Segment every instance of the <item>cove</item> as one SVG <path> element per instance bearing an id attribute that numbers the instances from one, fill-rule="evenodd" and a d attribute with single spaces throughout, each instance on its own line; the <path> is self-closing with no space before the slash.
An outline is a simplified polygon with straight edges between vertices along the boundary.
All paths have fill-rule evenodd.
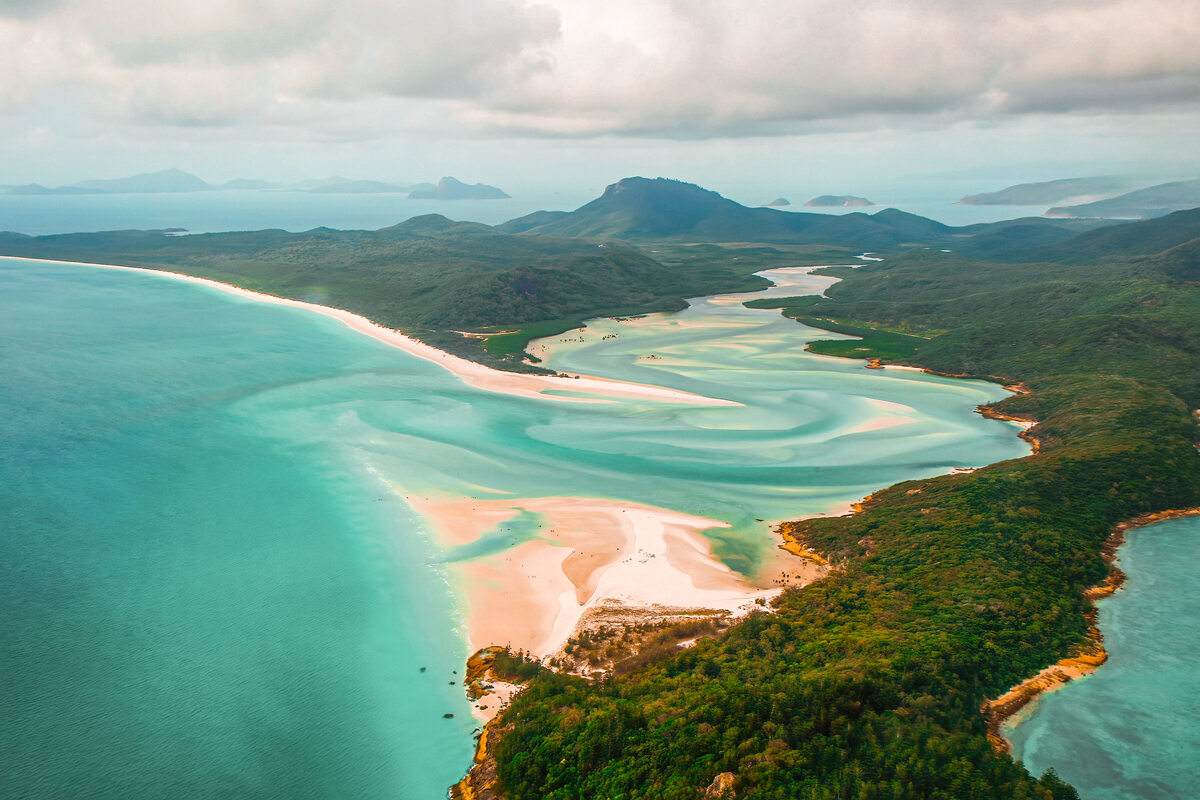
<path id="1" fill-rule="evenodd" d="M 577 403 L 497 393 L 469 386 L 440 367 L 300 309 L 269 305 L 165 277 L 0 260 L 4 393 L 0 398 L 0 506 L 4 513 L 0 673 L 6 677 L 0 770 L 7 797 L 440 797 L 470 764 L 473 721 L 460 684 L 472 612 L 468 568 L 489 568 L 508 551 L 546 536 L 538 498 L 590 498 L 662 509 L 725 526 L 697 529 L 721 563 L 752 580 L 774 551 L 769 522 L 838 508 L 888 484 L 1027 454 L 1012 425 L 979 417 L 973 408 L 1005 395 L 998 386 L 823 358 L 802 352 L 813 332 L 770 311 L 747 311 L 738 297 L 701 299 L 680 314 L 590 323 L 585 331 L 543 343 L 541 355 L 552 368 L 663 386 L 730 403 L 712 407 L 633 396 Z M 499 501 L 513 512 L 487 529 L 475 550 L 449 543 L 408 500 L 419 497 L 445 503 Z M 802 272 L 775 272 L 785 294 L 804 294 L 829 282 Z"/>
<path id="2" fill-rule="evenodd" d="M 1099 626 L 1110 658 L 1097 671 L 1041 698 L 1009 722 L 1003 733 L 1013 743 L 1014 753 L 1036 775 L 1051 767 L 1077 789 L 1082 800 L 1187 800 L 1200 792 L 1200 734 L 1194 722 L 1200 717 L 1200 676 L 1194 666 L 1200 659 L 1200 588 L 1194 579 L 1194 566 L 1200 556 L 1200 518 L 1190 517 L 1160 522 L 1129 531 L 1118 553 L 1119 565 L 1128 577 L 1123 589 L 1097 603 Z"/>

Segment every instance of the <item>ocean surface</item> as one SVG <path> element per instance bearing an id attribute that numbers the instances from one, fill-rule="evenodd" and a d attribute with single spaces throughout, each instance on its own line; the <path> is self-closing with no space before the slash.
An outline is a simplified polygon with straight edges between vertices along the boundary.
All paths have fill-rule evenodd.
<path id="1" fill-rule="evenodd" d="M 1082 800 L 1193 800 L 1200 796 L 1200 602 L 1200 583 L 1195 580 L 1196 563 L 1200 563 L 1200 518 L 1180 518 L 1129 531 L 1119 554 L 1119 565 L 1129 578 L 1123 589 L 1098 603 L 1100 627 L 1110 659 L 1096 672 L 1043 697 L 1007 725 L 1005 733 L 1014 746 L 1015 753 L 1035 775 L 1051 768 L 1076 787 Z"/>
<path id="2" fill-rule="evenodd" d="M 271 191 L 214 191 L 185 193 L 98 195 L 0 195 L 0 230 L 39 235 L 86 231 L 181 228 L 196 233 L 241 230 L 282 229 L 297 232 L 323 226 L 346 230 L 373 230 L 393 225 L 419 215 L 440 214 L 456 220 L 473 221 L 493 225 L 540 210 L 572 211 L 599 196 L 605 187 L 599 185 L 583 191 L 526 194 L 503 200 L 409 200 L 405 194 L 329 194 Z M 952 203 L 965 192 L 958 184 L 932 188 L 905 184 L 872 196 L 879 206 L 860 208 L 806 208 L 798 204 L 782 210 L 837 214 L 857 212 L 875 213 L 890 206 L 956 226 L 1040 215 L 1047 207 L 961 206 Z M 730 198 L 752 207 L 772 199 L 726 192 Z"/>
<path id="3" fill-rule="evenodd" d="M 668 386 L 743 403 L 721 408 L 642 400 L 578 403 L 492 393 L 470 387 L 439 367 L 302 309 L 265 304 L 167 277 L 85 267 L 0 260 L 0 678 L 0 796 L 7 798 L 440 798 L 470 764 L 474 723 L 460 683 L 465 656 L 461 587 L 453 585 L 427 524 L 402 501 L 405 494 L 475 497 L 589 496 L 635 501 L 722 520 L 733 527 L 712 532 L 717 554 L 749 574 L 771 549 L 768 521 L 828 510 L 898 481 L 1025 455 L 1015 425 L 981 418 L 973 409 L 1005 395 L 1001 387 L 805 354 L 802 344 L 816 333 L 769 311 L 747 311 L 736 297 L 703 299 L 679 314 L 596 323 L 547 344 L 549 365 Z M 819 291 L 829 279 L 776 270 L 784 294 Z"/>

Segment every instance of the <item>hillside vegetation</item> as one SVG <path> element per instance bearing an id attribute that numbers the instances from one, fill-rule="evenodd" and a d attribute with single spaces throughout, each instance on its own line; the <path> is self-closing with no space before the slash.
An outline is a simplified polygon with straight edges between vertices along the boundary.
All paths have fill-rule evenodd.
<path id="1" fill-rule="evenodd" d="M 781 211 L 773 208 L 749 208 L 698 186 L 669 179 L 626 178 L 607 187 L 601 197 L 568 214 L 540 212 L 503 224 L 501 230 L 571 237 L 616 237 L 637 240 L 673 239 L 709 242 L 762 242 L 796 244 L 817 243 L 825 245 L 877 250 L 948 233 L 953 229 L 934 221 L 890 208 L 872 215 L 860 213 L 837 215 Z"/>
<path id="2" fill-rule="evenodd" d="M 876 495 L 854 516 L 789 524 L 787 533 L 843 565 L 831 579 L 784 596 L 774 612 L 634 673 L 594 683 L 544 673 L 501 717 L 507 733 L 492 748 L 505 798 L 696 798 L 722 773 L 732 773 L 737 798 L 940 798 L 1072 798 L 1077 795 L 1052 774 L 1036 778 L 989 745 L 980 706 L 984 701 L 1088 643 L 1084 590 L 1106 577 L 1100 548 L 1115 524 L 1140 513 L 1200 504 L 1200 462 L 1191 410 L 1200 404 L 1200 286 L 1176 279 L 1196 267 L 1194 246 L 1182 240 L 1160 253 L 1077 263 L 1001 264 L 928 250 L 846 271 L 827 297 L 781 300 L 785 313 L 827 328 L 853 327 L 869 335 L 864 341 L 815 342 L 815 352 L 889 359 L 947 372 L 1024 382 L 1026 391 L 995 405 L 998 412 L 1037 419 L 1038 454 L 968 473 L 900 484 Z M 1119 232 L 1131 253 L 1164 246 L 1158 229 L 1140 222 Z"/>

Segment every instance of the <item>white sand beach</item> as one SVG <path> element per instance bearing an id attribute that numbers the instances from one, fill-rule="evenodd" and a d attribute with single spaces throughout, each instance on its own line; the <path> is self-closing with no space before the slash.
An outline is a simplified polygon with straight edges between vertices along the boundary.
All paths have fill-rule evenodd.
<path id="1" fill-rule="evenodd" d="M 664 607 L 726 610 L 736 615 L 746 613 L 780 592 L 779 587 L 752 583 L 714 557 L 710 543 L 699 531 L 729 526 L 717 521 L 645 505 L 584 497 L 558 497 L 482 500 L 407 497 L 409 504 L 429 521 L 444 546 L 466 545 L 522 510 L 542 515 L 547 522 L 539 537 L 497 553 L 451 564 L 468 592 L 467 627 L 471 651 L 492 645 L 509 645 L 541 657 L 553 655 L 566 643 L 586 611 L 610 600 L 634 608 Z"/>

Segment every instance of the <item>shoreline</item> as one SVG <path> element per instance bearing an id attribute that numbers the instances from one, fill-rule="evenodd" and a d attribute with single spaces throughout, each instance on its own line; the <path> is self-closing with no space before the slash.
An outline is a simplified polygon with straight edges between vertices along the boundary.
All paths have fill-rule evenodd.
<path id="1" fill-rule="evenodd" d="M 1028 443 L 1031 448 L 1031 455 L 1037 455 L 1041 450 L 1041 440 L 1030 431 L 1040 423 L 1035 419 L 1009 414 L 995 409 L 994 404 L 980 405 L 977 410 L 983 417 L 1000 421 L 1014 422 L 1024 429 L 1017 433 L 1017 437 Z M 1014 388 L 1006 385 L 1005 389 L 1016 392 Z"/>
<path id="2" fill-rule="evenodd" d="M 1098 600 L 1111 596 L 1126 583 L 1126 574 L 1117 567 L 1118 553 L 1128 531 L 1167 520 L 1200 515 L 1200 507 L 1146 513 L 1117 524 L 1106 539 L 1100 551 L 1109 567 L 1109 573 L 1102 582 L 1084 591 L 1083 596 L 1093 604 L 1087 615 L 1089 626 L 1087 635 L 1088 641 L 1077 655 L 1066 657 L 1040 671 L 993 700 L 985 700 L 981 708 L 987 722 L 987 738 L 997 753 L 1012 755 L 1012 743 L 1003 735 L 1002 726 L 1019 712 L 1033 703 L 1044 694 L 1057 690 L 1073 680 L 1093 673 L 1107 661 L 1108 654 L 1103 645 L 1103 635 L 1098 625 L 1098 612 L 1094 604 Z"/>
<path id="3" fill-rule="evenodd" d="M 215 280 L 166 270 L 110 264 L 10 256 L 0 256 L 8 260 L 117 270 L 164 277 L 206 287 L 254 301 L 302 309 L 340 321 L 352 330 L 429 362 L 437 364 L 470 385 L 484 390 L 539 399 L 570 402 L 607 402 L 607 398 L 641 399 L 709 406 L 737 406 L 736 402 L 651 385 L 592 376 L 565 374 L 558 376 L 505 372 L 452 354 L 347 310 L 263 293 Z M 598 397 L 576 397 L 574 393 L 591 394 Z M 554 394 L 555 390 L 572 394 Z"/>
<path id="4" fill-rule="evenodd" d="M 577 497 L 500 498 L 496 499 L 407 497 L 406 502 L 429 523 L 442 547 L 451 553 L 448 567 L 465 593 L 467 645 L 472 654 L 492 646 L 508 646 L 544 661 L 559 656 L 586 616 L 636 614 L 648 617 L 677 615 L 685 610 L 708 610 L 737 618 L 763 606 L 782 591 L 773 570 L 757 582 L 744 577 L 719 560 L 701 531 L 730 527 L 726 523 L 653 506 L 617 500 Z M 454 560 L 453 550 L 479 545 L 491 530 L 523 513 L 537 515 L 542 521 L 535 534 L 500 551 Z"/>
<path id="5" fill-rule="evenodd" d="M 775 553 L 756 582 L 735 572 L 713 555 L 711 544 L 699 531 L 728 526 L 718 520 L 706 520 L 669 510 L 609 500 L 586 501 L 604 532 L 591 533 L 592 542 L 581 541 L 581 522 L 570 517 L 571 507 L 585 502 L 584 498 L 546 498 L 475 501 L 464 498 L 457 502 L 464 506 L 490 504 L 493 513 L 474 520 L 475 531 L 453 537 L 472 542 L 506 518 L 495 516 L 495 509 L 525 503 L 529 511 L 557 515 L 542 545 L 527 541 L 515 548 L 519 575 L 507 575 L 507 583 L 523 578 L 527 590 L 514 593 L 529 603 L 532 618 L 540 620 L 525 627 L 499 624 L 495 618 L 468 625 L 468 645 L 472 653 L 490 645 L 509 644 L 546 658 L 562 647 L 587 612 L 608 600 L 619 600 L 628 607 L 716 608 L 732 614 L 746 612 L 746 605 L 768 600 L 788 585 L 805 585 L 818 577 L 811 568 L 825 571 L 830 566 L 817 554 L 797 552 L 785 539 L 776 541 Z M 619 397 L 715 406 L 737 406 L 734 402 L 657 386 L 594 376 L 548 376 L 506 372 L 450 354 L 350 311 L 250 290 L 228 283 L 169 270 L 111 264 L 9 256 L 11 260 L 127 271 L 192 283 L 249 300 L 302 309 L 337 320 L 354 331 L 438 365 L 469 384 L 488 391 L 569 402 L 606 402 L 606 398 Z M 660 583 L 660 575 L 615 579 L 611 564 L 606 562 L 631 547 L 663 562 L 675 594 L 644 590 Z M 465 576 L 464 586 L 505 585 L 500 569 L 493 569 L 487 574 Z M 836 516 L 849 513 L 860 504 L 852 503 L 811 516 Z M 454 571 L 489 572 L 485 567 L 458 565 Z M 603 564 L 580 574 L 581 559 Z M 468 602 L 475 607 L 504 607 L 477 598 Z M 444 528 L 446 519 L 434 519 L 415 506 L 423 516 Z M 820 267 L 799 267 L 805 276 Z M 780 539 L 779 523 L 770 528 Z M 576 393 L 595 394 L 599 397 L 570 396 Z M 602 591 L 597 588 L 602 579 L 607 581 Z"/>
<path id="6" fill-rule="evenodd" d="M 442 529 L 439 533 L 459 546 L 478 541 L 489 530 L 524 509 L 550 517 L 549 532 L 493 556 L 448 564 L 468 596 L 467 623 L 468 652 L 477 653 L 489 646 L 506 644 L 546 660 L 559 653 L 587 613 L 611 600 L 640 611 L 719 608 L 735 618 L 748 614 L 782 592 L 782 588 L 757 586 L 721 562 L 700 532 L 728 524 L 655 507 L 617 501 L 576 497 L 556 498 L 432 501 L 406 497 L 417 512 Z M 465 382 L 485 391 L 570 402 L 605 402 L 604 398 L 617 397 L 714 406 L 737 406 L 734 402 L 651 385 L 591 376 L 547 376 L 504 372 L 451 354 L 343 309 L 280 297 L 197 276 L 143 267 L 5 256 L 12 260 L 129 271 L 188 282 L 254 301 L 299 308 L 337 320 L 352 330 L 438 365 Z M 776 541 L 778 556 L 797 567 L 802 564 L 817 567 L 822 573 L 796 584 L 802 586 L 822 578 L 830 563 L 772 527 L 784 542 Z M 424 504 L 489 506 L 482 520 L 459 508 L 432 508 Z M 535 610 L 529 614 L 515 613 L 498 600 L 511 597 Z M 980 378 L 974 375 L 953 375 L 919 367 L 889 366 L 953 378 Z M 869 496 L 858 504 L 804 517 L 840 516 L 868 501 Z M 1035 421 L 988 413 L 984 405 L 979 412 L 986 417 L 1035 425 Z M 996 727 L 1043 691 L 1042 687 L 1007 712 Z M 485 712 L 493 719 L 511 696 L 506 696 Z M 1038 443 L 1023 431 L 1020 435 L 1037 453 Z M 879 360 L 867 360 L 867 368 L 880 368 Z M 993 702 L 1001 704 L 1015 689 Z M 577 392 L 600 397 L 569 396 Z M 510 509 L 508 517 L 495 512 Z"/>
<path id="7" fill-rule="evenodd" d="M 716 520 L 705 520 L 665 509 L 612 500 L 575 498 L 442 499 L 406 497 L 411 507 L 431 524 L 444 546 L 462 546 L 480 541 L 485 533 L 524 511 L 548 516 L 548 531 L 538 540 L 521 542 L 501 553 L 452 565 L 466 591 L 468 648 L 476 653 L 490 646 L 506 645 L 527 652 L 544 661 L 555 659 L 571 636 L 595 623 L 595 617 L 611 619 L 638 611 L 670 616 L 669 611 L 715 609 L 740 617 L 752 601 L 766 601 L 789 587 L 804 586 L 827 575 L 832 564 L 784 534 L 789 519 L 768 524 L 774 546 L 759 574 L 750 579 L 731 570 L 712 553 L 711 544 L 700 532 L 729 525 Z M 639 579 L 627 565 L 631 553 L 658 560 L 661 568 Z M 799 518 L 841 516 L 858 511 L 870 496 Z M 908 418 L 884 414 L 854 430 L 871 430 L 905 424 Z M 697 584 L 695 578 L 716 569 L 726 580 L 719 590 Z M 531 351 L 543 355 L 558 342 L 545 339 L 531 343 Z M 571 513 L 585 507 L 591 512 L 586 520 L 575 519 Z M 666 545 L 669 527 L 684 537 Z M 664 582 L 677 586 L 669 594 L 657 591 Z M 578 333 L 567 332 L 550 339 L 578 338 Z M 804 276 L 819 267 L 795 267 Z M 728 296 L 740 302 L 744 293 Z M 690 589 L 678 581 L 692 580 Z M 913 367 L 898 367 L 915 371 L 928 371 Z"/>
<path id="8" fill-rule="evenodd" d="M 527 629 L 524 633 L 529 646 L 522 646 L 522 640 L 479 633 L 484 630 L 502 632 L 504 627 L 484 620 L 475 612 L 468 610 L 469 648 L 478 654 L 490 646 L 505 645 L 523 649 L 545 662 L 558 662 L 564 655 L 563 646 L 570 637 L 606 624 L 628 625 L 630 616 L 639 612 L 664 618 L 688 607 L 698 610 L 713 607 L 713 598 L 693 598 L 688 602 L 675 602 L 676 608 L 668 608 L 644 596 L 633 593 L 621 594 L 616 608 L 605 606 L 615 598 L 603 593 L 594 593 L 597 580 L 586 586 L 578 580 L 563 581 L 569 560 L 575 557 L 605 560 L 605 554 L 575 548 L 565 558 L 547 554 L 542 562 L 536 553 L 542 547 L 526 542 L 514 548 L 508 564 L 517 563 L 517 572 L 525 577 L 523 585 L 506 588 L 501 594 L 528 598 L 538 594 L 537 584 L 544 581 L 540 591 L 543 621 L 537 634 Z M 789 530 L 789 519 L 767 524 L 775 538 L 773 552 L 767 559 L 767 565 L 757 576 L 759 586 L 764 587 L 763 600 L 776 595 L 789 587 L 802 587 L 822 578 L 837 567 L 820 554 L 809 549 Z M 490 516 L 490 528 L 521 511 L 546 510 L 546 506 L 536 505 L 554 499 L 480 501 L 462 500 L 449 503 L 442 509 L 431 508 L 427 500 L 407 498 L 418 512 L 441 530 L 443 538 L 448 530 L 469 531 L 467 541 L 476 541 L 485 531 L 464 520 L 464 509 L 470 507 L 469 515 Z M 798 519 L 844 516 L 859 512 L 874 497 L 873 493 L 857 501 L 843 503 L 822 512 L 805 515 Z M 711 552 L 711 546 L 698 532 L 703 529 L 728 526 L 715 520 L 702 521 L 693 531 L 710 562 L 731 573 Z M 497 609 L 501 606 L 478 588 L 468 588 L 467 607 Z M 468 587 L 498 586 L 497 573 L 486 574 L 481 569 L 475 580 L 464 581 Z M 919 372 L 945 377 L 973 379 L 978 376 L 940 374 L 924 368 L 889 364 L 888 369 Z M 864 429 L 888 427 L 906 422 L 905 418 L 884 417 L 867 425 Z M 552 615 L 544 609 L 552 606 L 548 584 L 558 582 L 559 605 Z M 989 418 L 1020 422 L 1026 429 L 1037 424 L 1035 420 L 1015 420 L 1002 415 L 982 415 Z M 611 500 L 610 510 L 628 511 L 637 507 Z M 1036 442 L 1026 439 L 1026 430 L 1017 435 L 1031 445 L 1030 454 L 1038 452 Z M 669 515 L 676 512 L 642 507 L 636 510 Z M 716 604 L 736 617 L 740 615 L 723 601 Z M 1015 394 L 1022 393 L 1023 387 L 1005 386 L 1004 390 Z M 586 498 L 560 498 L 562 503 L 585 502 Z M 564 599 L 573 586 L 578 596 L 572 602 Z M 490 707 L 481 718 L 488 722 L 496 716 Z M 495 516 L 497 509 L 507 509 L 508 517 Z M 602 513 L 593 514 L 590 523 L 595 526 Z M 554 343 L 542 340 L 541 347 L 550 348 Z M 779 588 L 765 589 L 768 580 Z M 755 607 L 743 604 L 742 613 Z M 506 706 L 511 694 L 498 705 Z M 556 537 L 561 533 L 552 529 L 551 536 Z M 521 579 L 510 574 L 509 580 Z"/>

